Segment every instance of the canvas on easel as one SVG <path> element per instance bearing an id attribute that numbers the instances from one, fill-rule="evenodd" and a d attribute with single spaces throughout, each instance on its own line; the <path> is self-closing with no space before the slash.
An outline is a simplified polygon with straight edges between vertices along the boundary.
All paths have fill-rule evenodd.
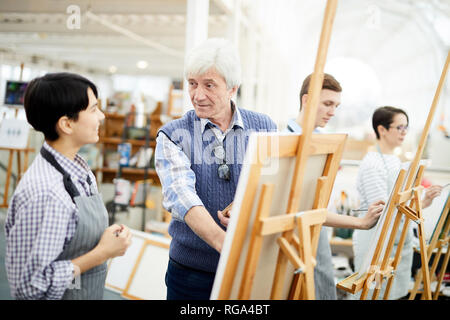
<path id="1" fill-rule="evenodd" d="M 388 209 L 389 211 L 390 203 L 394 197 L 394 191 L 395 187 L 398 183 L 402 184 L 401 189 L 404 188 L 405 180 L 403 180 L 403 183 L 399 181 L 399 177 L 397 176 L 396 182 L 390 192 L 390 195 L 382 213 L 374 229 L 372 240 L 370 242 L 370 246 L 366 252 L 365 257 L 361 266 L 357 272 L 359 278 L 370 269 L 372 257 L 376 249 L 377 242 L 378 242 L 386 220 L 387 214 Z M 401 164 L 401 170 L 408 172 L 411 163 L 407 162 Z M 392 220 L 389 226 L 387 233 L 390 234 L 392 233 L 394 221 Z M 382 250 L 382 255 L 386 250 L 387 243 L 384 243 Z M 397 209 L 394 209 L 393 215 L 397 215 Z M 398 174 L 401 172 L 399 170 Z"/>
<path id="2" fill-rule="evenodd" d="M 311 154 L 307 162 L 302 187 L 303 192 L 298 203 L 298 213 L 286 214 L 291 196 L 290 192 L 295 168 L 298 143 L 300 135 L 294 134 L 273 133 L 265 134 L 251 134 L 231 213 L 230 222 L 218 267 L 211 297 L 213 299 L 271 299 L 277 265 L 277 261 L 280 250 L 291 250 L 293 261 L 297 255 L 298 265 L 289 262 L 283 282 L 283 292 L 280 298 L 287 299 L 294 296 L 291 291 L 296 269 L 305 264 L 306 257 L 297 254 L 296 244 L 289 248 L 282 236 L 285 231 L 296 230 L 296 237 L 301 237 L 296 224 L 302 215 L 314 214 L 307 219 L 318 219 L 318 232 L 313 232 L 316 238 L 305 242 L 311 243 L 311 254 L 315 253 L 321 224 L 325 221 L 326 209 L 344 146 L 346 135 L 338 134 L 316 134 L 312 136 Z"/>
<path id="3" fill-rule="evenodd" d="M 423 163 L 418 171 L 412 173 L 410 167 L 411 163 L 402 163 L 401 167 L 397 175 L 395 183 L 390 191 L 390 195 L 382 213 L 373 231 L 371 241 L 366 249 L 366 253 L 362 263 L 356 273 L 338 284 L 338 288 L 342 289 L 351 293 L 356 293 L 362 288 L 365 283 L 368 288 L 365 294 L 374 294 L 373 290 L 384 290 L 386 285 L 382 280 L 392 277 L 400 260 L 401 245 L 397 249 L 398 256 L 393 257 L 392 249 L 394 244 L 402 242 L 402 236 L 397 234 L 397 230 L 401 221 L 402 213 L 397 211 L 397 205 L 400 197 L 399 193 L 405 188 L 406 181 L 405 176 L 410 174 L 415 176 L 416 188 L 420 189 L 419 184 L 421 180 L 424 167 Z M 351 282 L 351 288 L 346 287 Z"/>
<path id="4" fill-rule="evenodd" d="M 22 81 L 22 77 L 24 68 L 24 63 L 21 63 L 19 81 L 11 80 L 6 81 L 4 100 L 4 105 L 10 108 L 14 108 L 14 118 L 6 119 L 6 113 L 0 117 L 0 150 L 8 151 L 9 153 L 8 164 L 6 172 L 6 177 L 3 196 L 3 201 L 0 205 L 0 208 L 8 208 L 8 197 L 10 184 L 10 180 L 12 175 L 12 165 L 14 154 L 15 152 L 17 155 L 17 175 L 16 184 L 17 184 L 28 167 L 28 159 L 29 153 L 34 151 L 34 149 L 28 147 L 29 141 L 29 132 L 31 127 L 26 120 L 18 119 L 19 109 L 24 107 L 24 96 L 29 82 Z M 21 155 L 22 151 L 24 154 L 23 165 Z"/>
<path id="5" fill-rule="evenodd" d="M 429 262 L 434 252 L 433 263 L 430 268 L 430 275 L 434 275 L 442 255 L 444 255 L 440 269 L 440 272 L 436 280 L 436 286 L 433 293 L 433 300 L 438 300 L 440 289 L 450 256 L 449 244 L 450 240 L 450 220 L 449 216 L 450 206 L 450 192 L 447 192 L 447 196 L 445 201 L 439 218 L 436 224 L 427 247 L 427 255 Z M 414 286 L 410 293 L 409 300 L 414 300 L 419 290 L 419 287 L 422 282 L 423 276 L 423 272 L 418 271 L 416 275 Z"/>
<path id="6" fill-rule="evenodd" d="M 363 269 L 338 283 L 337 287 L 350 293 L 354 294 L 362 290 L 360 299 L 366 299 L 370 289 L 375 285 L 371 299 L 377 299 L 384 281 L 387 280 L 386 288 L 382 299 L 388 299 L 390 290 L 395 276 L 395 272 L 401 258 L 401 254 L 408 230 L 410 220 L 418 224 L 418 233 L 420 248 L 422 268 L 424 299 L 431 299 L 430 276 L 428 264 L 428 255 L 423 224 L 422 201 L 421 193 L 423 188 L 420 184 L 425 167 L 419 164 L 425 145 L 432 121 L 446 77 L 450 60 L 450 51 L 449 51 L 429 113 L 418 145 L 418 149 L 408 171 L 401 169 L 385 210 L 384 215 L 386 217 L 378 236 L 372 244 L 375 248 L 373 254 L 369 254 L 366 261 L 370 261 L 368 270 L 366 262 Z M 391 254 L 402 217 L 405 218 L 401 232 L 394 258 L 391 258 Z M 390 222 L 394 219 L 392 227 Z M 386 246 L 385 240 L 389 241 Z"/>
<path id="7" fill-rule="evenodd" d="M 314 278 L 315 257 L 321 228 L 326 219 L 328 202 L 342 155 L 346 135 L 328 135 L 312 134 L 324 76 L 323 72 L 338 0 L 327 0 L 319 47 L 308 93 L 308 97 L 303 119 L 297 118 L 297 122 L 302 126 L 303 135 L 274 133 L 266 134 L 254 133 L 250 136 L 243 165 L 231 211 L 231 216 L 210 299 L 315 299 Z"/>
<path id="8" fill-rule="evenodd" d="M 0 147 L 4 148 L 23 149 L 27 147 L 30 128 L 30 126 L 26 120 L 16 119 L 5 119 L 0 122 Z"/>
<path id="9" fill-rule="evenodd" d="M 17 154 L 16 159 L 17 157 L 16 176 L 17 176 L 16 183 L 17 184 L 28 167 L 28 161 L 29 153 L 34 151 L 34 148 L 28 148 L 29 140 L 29 133 L 31 127 L 26 120 L 23 120 L 15 118 L 3 118 L 0 122 L 0 151 L 8 151 L 9 155 L 4 189 L 3 196 L 3 202 L 0 206 L 0 208 L 8 208 L 8 197 L 10 186 L 10 181 L 13 174 L 13 162 L 14 154 Z M 21 157 L 23 152 L 23 158 Z M 16 116 L 17 114 L 17 109 L 16 110 Z"/>

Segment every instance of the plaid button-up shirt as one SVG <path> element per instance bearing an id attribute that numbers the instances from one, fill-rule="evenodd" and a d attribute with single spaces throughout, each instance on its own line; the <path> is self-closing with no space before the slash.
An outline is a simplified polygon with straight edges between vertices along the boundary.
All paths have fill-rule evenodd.
<path id="1" fill-rule="evenodd" d="M 61 174 L 46 160 L 39 153 L 19 183 L 12 197 L 7 215 L 5 226 L 6 242 L 6 259 L 5 264 L 12 297 L 19 299 L 61 299 L 73 278 L 73 266 L 70 260 L 60 261 L 55 261 L 68 243 L 74 236 L 77 224 L 77 209 L 64 187 Z M 44 142 L 44 147 L 55 156 L 56 160 L 69 175 L 81 195 L 90 195 L 90 188 L 87 182 L 88 174 L 96 190 L 95 177 L 84 160 L 77 154 L 73 162 L 61 154 Z"/>

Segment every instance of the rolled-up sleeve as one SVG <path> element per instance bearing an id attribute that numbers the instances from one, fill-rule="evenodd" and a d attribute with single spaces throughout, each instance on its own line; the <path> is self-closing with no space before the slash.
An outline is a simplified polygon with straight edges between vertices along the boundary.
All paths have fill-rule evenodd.
<path id="1" fill-rule="evenodd" d="M 163 207 L 171 213 L 173 218 L 184 222 L 184 218 L 187 212 L 194 206 L 203 206 L 203 203 L 196 192 L 195 186 L 196 178 L 194 173 L 190 166 L 190 161 L 182 149 L 171 141 L 164 133 L 160 132 L 156 140 L 155 157 L 155 165 L 156 171 L 161 182 L 163 197 Z"/>
<path id="2" fill-rule="evenodd" d="M 69 220 L 74 212 L 51 194 L 45 196 L 32 199 L 15 210 L 14 226 L 7 233 L 6 264 L 12 295 L 17 299 L 61 299 L 65 291 L 73 280 L 73 264 L 68 260 L 56 261 L 62 251 L 66 240 Z"/>

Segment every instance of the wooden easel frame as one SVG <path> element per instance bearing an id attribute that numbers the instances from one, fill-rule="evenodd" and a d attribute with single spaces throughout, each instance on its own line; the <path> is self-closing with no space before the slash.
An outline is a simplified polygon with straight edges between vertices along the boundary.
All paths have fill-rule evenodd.
<path id="1" fill-rule="evenodd" d="M 17 175 L 16 184 L 17 184 L 28 167 L 29 152 L 34 152 L 34 148 L 28 147 L 29 143 L 29 136 L 26 148 L 8 148 L 0 147 L 0 150 L 4 150 L 9 151 L 8 163 L 3 198 L 3 202 L 0 206 L 0 208 L 8 208 L 8 199 L 10 180 L 12 173 L 12 168 L 14 153 L 16 153 L 17 157 Z M 20 72 L 19 81 L 22 81 L 24 65 L 24 63 L 21 63 L 20 68 Z M 21 155 L 22 151 L 24 154 L 24 158 L 23 169 L 21 163 Z M 14 117 L 17 118 L 18 114 L 19 108 L 16 107 Z M 4 117 L 2 121 L 6 121 Z"/>
<path id="2" fill-rule="evenodd" d="M 148 239 L 145 239 L 145 241 L 140 251 L 137 259 L 131 273 L 124 290 L 123 289 L 122 296 L 125 298 L 133 300 L 144 300 L 143 298 L 135 296 L 129 292 L 138 268 L 140 265 L 143 256 L 148 246 L 150 246 L 150 245 L 166 249 L 169 249 L 170 245 L 166 243 L 156 241 Z"/>
<path id="3" fill-rule="evenodd" d="M 302 124 L 299 117 L 296 121 L 302 125 L 302 136 L 280 136 L 272 137 L 258 136 L 256 155 L 252 159 L 248 183 L 244 196 L 245 200 L 241 206 L 236 230 L 228 260 L 224 277 L 218 295 L 218 299 L 229 299 L 243 245 L 245 232 L 249 222 L 251 211 L 255 198 L 262 167 L 268 158 L 296 157 L 296 161 L 287 210 L 287 214 L 282 213 L 276 216 L 269 217 L 269 211 L 272 201 L 274 184 L 263 184 L 260 198 L 257 209 L 255 222 L 253 226 L 244 274 L 241 280 L 239 292 L 239 299 L 249 299 L 253 283 L 253 279 L 258 263 L 263 237 L 267 235 L 282 232 L 282 236 L 278 238 L 279 250 L 276 270 L 272 284 L 271 299 L 281 299 L 288 260 L 292 263 L 296 270 L 296 274 L 291 284 L 289 299 L 315 299 L 314 276 L 315 256 L 321 227 L 326 218 L 328 203 L 343 151 L 347 135 L 312 135 L 324 76 L 323 71 L 331 35 L 332 26 L 337 8 L 337 0 L 327 0 L 321 35 L 314 71 L 312 75 L 305 112 Z M 298 207 L 302 192 L 302 183 L 304 178 L 308 157 L 319 154 L 327 154 L 327 159 L 322 175 L 317 182 L 313 208 L 304 212 L 298 213 Z M 279 138 L 279 152 L 275 153 L 268 147 L 274 144 L 271 138 Z M 257 156 L 262 154 L 267 155 L 266 158 Z M 267 152 L 259 152 L 265 148 Z M 298 230 L 298 236 L 294 233 Z"/>
<path id="4" fill-rule="evenodd" d="M 328 203 L 343 151 L 347 135 L 341 134 L 313 134 L 308 149 L 302 150 L 311 156 L 318 155 L 327 155 L 322 175 L 317 181 L 312 209 L 301 212 L 288 213 L 280 212 L 269 217 L 269 213 L 273 200 L 274 184 L 270 183 L 262 184 L 250 237 L 249 248 L 245 257 L 245 267 L 239 286 L 238 299 L 249 299 L 260 256 L 264 237 L 279 233 L 283 233 L 277 240 L 279 247 L 279 255 L 286 259 L 285 268 L 289 261 L 299 273 L 295 276 L 289 295 L 290 299 L 314 299 L 314 276 L 315 256 L 321 227 L 326 218 Z M 237 272 L 238 261 L 243 254 L 243 247 L 246 233 L 257 194 L 262 168 L 268 159 L 275 158 L 297 158 L 299 135 L 273 136 L 261 136 L 257 137 L 257 147 L 249 172 L 249 176 L 242 202 L 239 212 L 233 212 L 231 216 L 238 215 L 238 220 L 219 293 L 217 299 L 230 299 L 231 291 Z M 275 276 L 272 283 L 271 299 L 280 299 L 284 288 L 285 270 L 279 270 Z M 280 145 L 278 152 L 266 147 L 272 143 L 272 139 L 279 139 Z M 258 156 L 263 148 L 267 150 L 267 156 Z M 292 231 L 292 235 L 289 240 L 283 235 Z"/>
<path id="5" fill-rule="evenodd" d="M 437 300 L 439 296 L 440 288 L 449 260 L 450 256 L 449 244 L 450 240 L 450 221 L 448 218 L 450 207 L 450 197 L 447 197 L 442 213 L 435 228 L 433 236 L 427 247 L 428 266 L 429 264 L 431 255 L 435 252 L 435 256 L 430 271 L 430 275 L 434 275 L 439 261 L 443 253 L 443 249 L 446 248 L 446 252 L 443 261 L 440 274 L 437 280 L 437 284 L 433 296 L 433 300 Z M 419 287 L 422 282 L 423 276 L 423 271 L 416 274 L 414 286 L 409 295 L 409 300 L 414 300 L 418 291 Z"/>
<path id="6" fill-rule="evenodd" d="M 133 243 L 139 245 L 135 258 L 128 261 L 128 266 L 132 267 L 128 272 L 119 266 L 114 266 L 118 271 L 120 269 L 126 280 L 121 286 L 115 281 L 108 281 L 108 276 L 106 279 L 105 287 L 121 294 L 123 298 L 134 300 L 142 300 L 144 299 L 130 293 L 133 283 L 134 283 L 137 271 L 141 265 L 145 253 L 149 246 L 162 248 L 168 250 L 170 246 L 170 240 L 144 232 L 131 229 Z M 118 257 L 108 260 L 108 274 L 110 273 L 115 259 L 122 259 Z M 126 254 L 130 253 L 128 250 Z"/>
<path id="7" fill-rule="evenodd" d="M 8 148 L 0 147 L 0 151 L 9 151 L 8 163 L 7 167 L 5 184 L 3 197 L 3 201 L 0 205 L 0 208 L 8 208 L 8 198 L 10 181 L 12 174 L 12 169 L 14 154 L 16 154 L 17 158 L 17 176 L 16 183 L 18 183 L 21 178 L 23 174 L 28 168 L 28 162 L 29 152 L 34 152 L 34 148 Z M 22 151 L 24 154 L 24 162 L 22 167 L 21 156 Z"/>
<path id="8" fill-rule="evenodd" d="M 362 290 L 361 296 L 361 300 L 366 299 L 371 285 L 375 279 L 378 287 L 374 289 L 372 299 L 377 299 L 383 281 L 387 279 L 387 284 L 383 299 L 387 300 L 391 289 L 396 269 L 401 259 L 401 253 L 408 230 L 410 219 L 418 224 L 418 228 L 422 267 L 422 273 L 424 288 L 423 298 L 431 300 L 430 275 L 428 265 L 429 258 L 425 238 L 422 213 L 421 192 L 423 188 L 420 184 L 424 169 L 422 165 L 416 173 L 425 145 L 432 121 L 447 74 L 450 58 L 450 50 L 447 57 L 440 79 L 419 144 L 415 157 L 407 174 L 405 170 L 401 170 L 393 191 L 392 197 L 388 208 L 386 212 L 386 218 L 372 259 L 371 268 L 362 277 L 358 277 L 358 273 L 353 274 L 337 284 L 337 287 L 343 290 L 354 294 Z M 397 248 L 394 259 L 389 258 L 391 253 L 396 235 L 400 225 L 402 215 L 406 218 L 403 227 L 400 239 Z M 384 242 L 388 233 L 394 210 L 398 209 L 389 239 L 388 245 L 382 258 L 381 256 Z"/>

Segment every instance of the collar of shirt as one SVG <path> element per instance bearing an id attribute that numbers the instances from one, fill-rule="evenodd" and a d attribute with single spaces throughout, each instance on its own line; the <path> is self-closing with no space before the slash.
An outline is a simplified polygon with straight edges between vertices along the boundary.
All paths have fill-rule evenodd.
<path id="1" fill-rule="evenodd" d="M 57 151 L 49 145 L 44 141 L 43 147 L 47 150 L 54 156 L 56 160 L 61 166 L 71 177 L 75 181 L 86 182 L 89 174 L 90 170 L 86 162 L 82 157 L 77 154 L 76 153 L 75 158 L 73 161 L 69 159 Z"/>
<path id="2" fill-rule="evenodd" d="M 221 131 L 215 124 L 208 119 L 204 118 L 200 118 L 201 123 L 202 133 L 203 134 L 206 129 L 206 125 L 211 124 L 211 128 L 218 139 L 223 140 L 223 136 L 224 138 L 228 132 L 235 126 L 242 127 L 240 128 L 245 129 L 241 114 L 238 108 L 234 103 L 235 102 L 231 101 L 231 107 L 233 112 L 233 116 L 229 126 L 227 130 L 223 133 Z"/>
<path id="3" fill-rule="evenodd" d="M 296 119 L 289 119 L 287 125 L 287 130 L 291 132 L 298 133 L 296 134 L 301 134 L 302 132 L 302 127 L 297 123 Z M 313 133 L 320 133 L 320 131 L 316 128 L 314 128 Z"/>

